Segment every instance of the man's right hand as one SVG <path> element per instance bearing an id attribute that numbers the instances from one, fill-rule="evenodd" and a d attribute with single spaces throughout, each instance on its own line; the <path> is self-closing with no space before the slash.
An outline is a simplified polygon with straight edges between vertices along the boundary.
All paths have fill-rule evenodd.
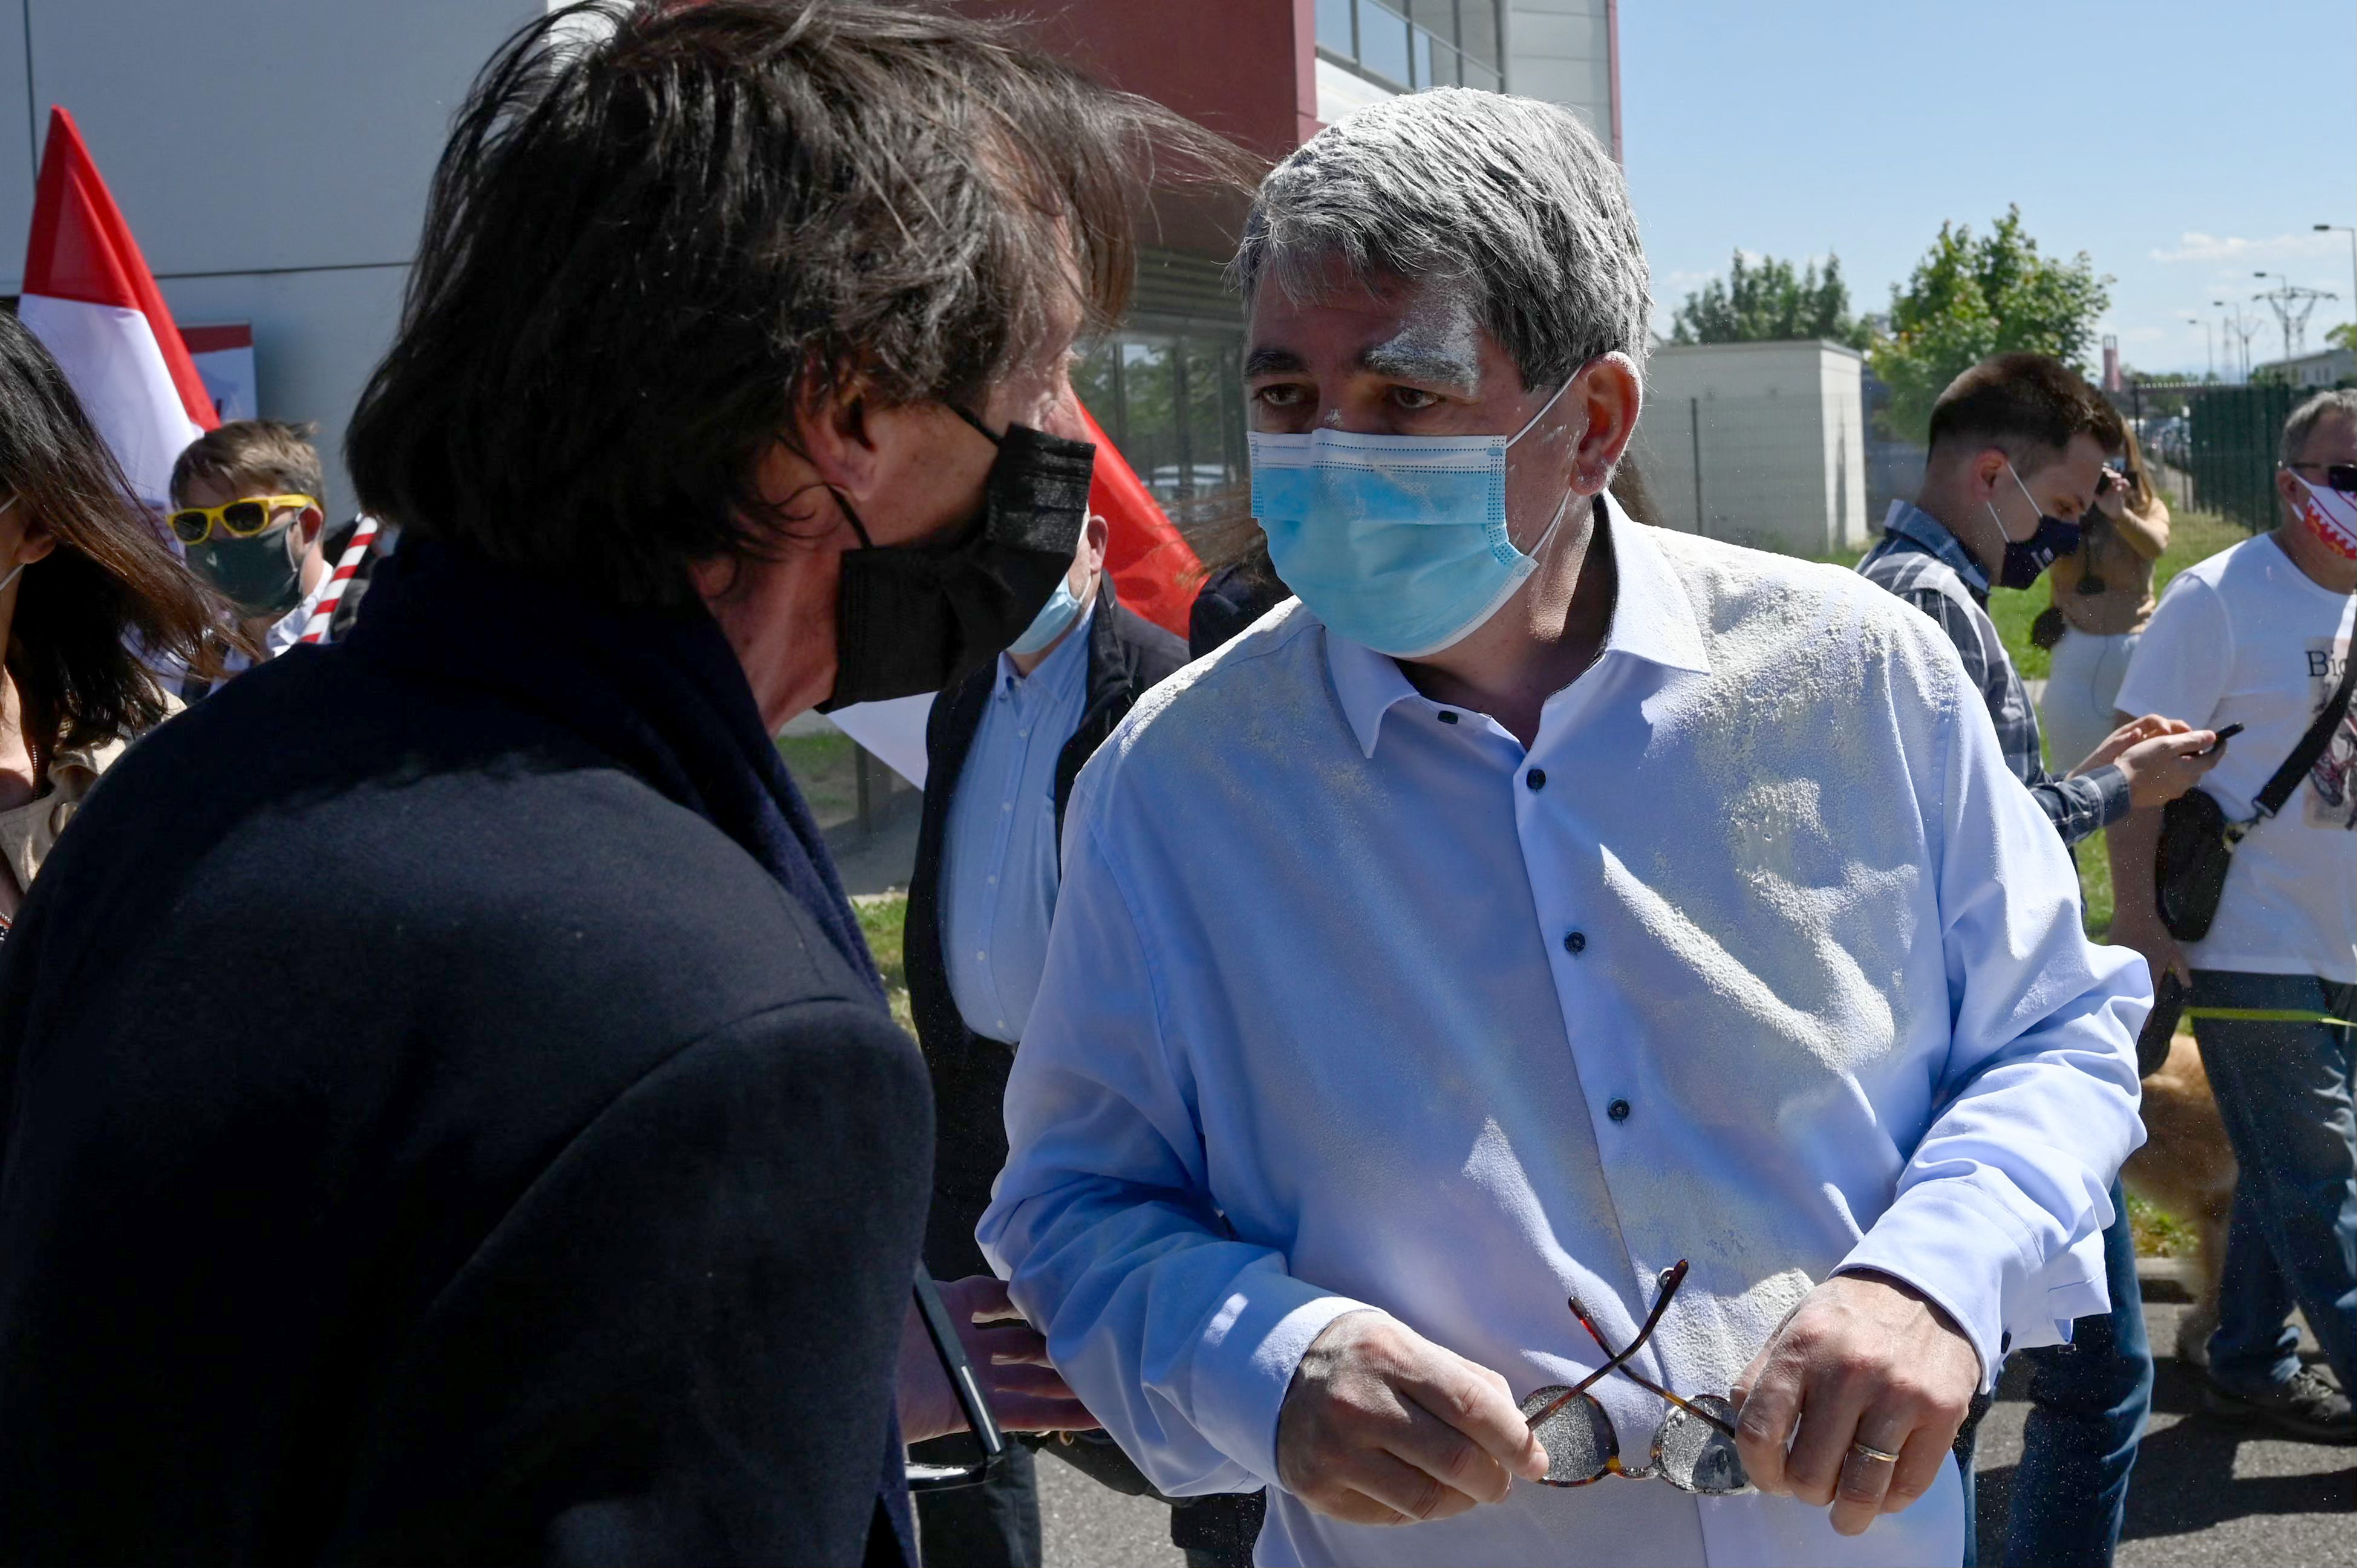
<path id="1" fill-rule="evenodd" d="M 1286 1490 L 1318 1511 L 1356 1524 L 1400 1524 L 1448 1518 L 1506 1497 L 1513 1474 L 1534 1480 L 1545 1475 L 1550 1461 L 1521 1414 L 1504 1378 L 1424 1338 L 1383 1313 L 1367 1309 L 1336 1318 L 1310 1345 L 1295 1374 L 1280 1412 L 1276 1448 L 1278 1479 Z"/>
<path id="2" fill-rule="evenodd" d="M 2126 775 L 2133 806 L 2138 810 L 2157 808 L 2185 794 L 2223 758 L 2224 752 L 2217 747 L 2213 731 L 2190 729 L 2179 721 L 2164 721 L 2171 729 L 2129 744 L 2110 760 Z"/>

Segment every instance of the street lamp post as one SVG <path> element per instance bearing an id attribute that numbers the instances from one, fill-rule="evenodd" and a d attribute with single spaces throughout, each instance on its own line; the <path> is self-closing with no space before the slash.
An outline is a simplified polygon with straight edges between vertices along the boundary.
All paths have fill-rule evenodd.
<path id="1" fill-rule="evenodd" d="M 2352 265 L 2352 288 L 2357 291 L 2357 226 L 2319 223 L 2313 226 L 2316 231 L 2338 231 L 2349 234 L 2351 239 Z M 2352 313 L 2357 316 L 2357 292 L 2352 292 Z M 2357 343 L 2352 343 L 2352 349 L 2357 349 Z"/>

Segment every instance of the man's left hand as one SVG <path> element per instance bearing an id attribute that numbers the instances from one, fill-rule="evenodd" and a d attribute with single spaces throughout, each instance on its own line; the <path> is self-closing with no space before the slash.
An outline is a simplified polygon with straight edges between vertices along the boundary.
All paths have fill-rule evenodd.
<path id="1" fill-rule="evenodd" d="M 1931 1487 L 1968 1411 L 1982 1375 L 1977 1353 L 1946 1313 L 1911 1287 L 1886 1274 L 1839 1274 L 1818 1287 L 1786 1318 L 1736 1384 L 1738 1452 L 1751 1480 L 1762 1492 L 1792 1496 L 1815 1506 L 1831 1506 L 1831 1523 L 1843 1535 L 1861 1534 L 1879 1514 L 1902 1511 Z"/>
<path id="2" fill-rule="evenodd" d="M 986 1274 L 936 1284 L 996 1423 L 1006 1431 L 1082 1431 L 1100 1426 L 1049 1362 L 1044 1340 L 1010 1303 L 1004 1283 Z M 921 1316 L 912 1301 L 903 1316 L 896 1402 L 904 1442 L 912 1443 L 968 1430 L 966 1417 L 934 1350 Z"/>

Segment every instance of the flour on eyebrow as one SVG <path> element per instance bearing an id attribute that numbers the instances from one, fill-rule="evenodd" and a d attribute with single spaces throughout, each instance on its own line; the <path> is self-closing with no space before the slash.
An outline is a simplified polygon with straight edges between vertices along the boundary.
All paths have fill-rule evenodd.
<path id="1" fill-rule="evenodd" d="M 1466 289 L 1428 280 L 1416 286 L 1401 328 L 1390 339 L 1368 350 L 1364 358 L 1372 364 L 1396 361 L 1425 364 L 1459 377 L 1468 391 L 1480 390 L 1481 323 L 1475 303 Z"/>

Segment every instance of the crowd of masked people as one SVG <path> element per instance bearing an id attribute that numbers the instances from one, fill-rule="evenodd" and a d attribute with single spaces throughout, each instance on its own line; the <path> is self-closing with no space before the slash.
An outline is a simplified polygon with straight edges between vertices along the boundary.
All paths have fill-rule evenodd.
<path id="1" fill-rule="evenodd" d="M 1323 133 L 1259 185 L 1233 274 L 1247 301 L 1256 542 L 1201 584 L 1185 640 L 1121 605 L 1068 371 L 1073 342 L 1120 316 L 1150 179 L 1242 188 L 1254 167 L 1226 143 L 984 25 L 892 3 L 720 0 L 528 27 L 482 73 L 439 167 L 402 327 L 350 425 L 347 509 L 302 427 L 234 421 L 181 455 L 162 518 L 137 503 L 48 352 L 9 315 L 0 338 L 0 1561 L 846 1562 L 1019 1566 L 1041 1562 L 1040 1462 L 1163 1501 L 1188 1562 L 1979 1562 L 1972 1445 L 2005 1361 L 2031 1367 L 2004 1562 L 2109 1563 L 2154 1382 L 2123 1195 L 2139 1077 L 2189 1016 L 2241 1170 L 2203 1397 L 2210 1414 L 2315 1443 L 2353 1440 L 2357 733 L 2348 654 L 2357 585 L 2357 392 L 2319 393 L 2282 430 L 2276 527 L 2152 587 L 2170 521 L 2130 429 L 2072 371 L 2030 353 L 1975 366 L 1938 401 L 1922 482 L 1852 575 L 1652 530 L 1625 449 L 1641 399 L 1646 274 L 1620 175 L 1575 116 L 1523 100 L 1451 91 L 1372 109 Z M 896 1027 L 856 915 L 771 737 L 802 711 L 936 692 L 904 950 L 917 1042 Z M 2044 729 L 1988 604 L 2050 578 Z M 2108 832 L 2122 951 L 2085 940 L 2069 846 Z"/>

